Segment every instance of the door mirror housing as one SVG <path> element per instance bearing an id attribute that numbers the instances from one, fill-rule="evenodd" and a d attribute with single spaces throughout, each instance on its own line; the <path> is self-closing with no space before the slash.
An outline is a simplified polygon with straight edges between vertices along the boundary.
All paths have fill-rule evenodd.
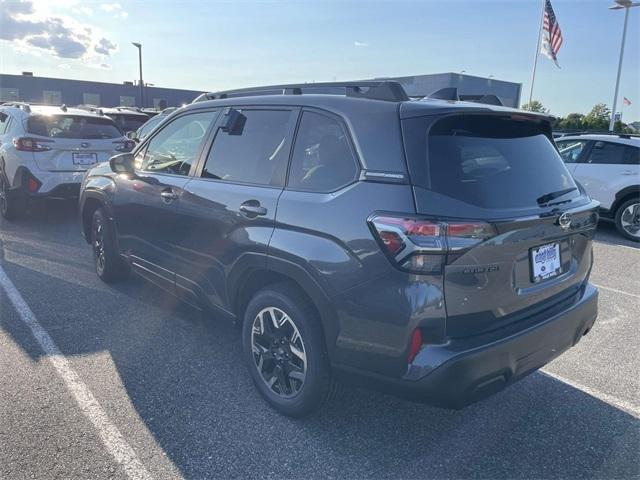
<path id="1" fill-rule="evenodd" d="M 127 138 L 134 141 L 139 142 L 139 138 L 137 136 L 137 132 L 132 130 L 127 132 L 126 135 Z"/>
<path id="2" fill-rule="evenodd" d="M 111 170 L 116 173 L 121 174 L 128 174 L 135 175 L 134 160 L 134 155 L 131 153 L 122 153 L 124 154 L 117 155 L 110 158 L 109 162 Z"/>

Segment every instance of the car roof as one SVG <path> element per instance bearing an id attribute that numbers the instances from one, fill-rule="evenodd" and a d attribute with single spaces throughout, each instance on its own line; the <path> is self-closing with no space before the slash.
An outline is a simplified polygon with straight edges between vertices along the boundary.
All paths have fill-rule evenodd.
<path id="1" fill-rule="evenodd" d="M 555 139 L 558 142 L 570 140 L 584 140 L 603 141 L 640 147 L 640 137 L 630 136 L 621 136 L 617 134 L 586 134 L 574 135 L 568 134 Z"/>
<path id="2" fill-rule="evenodd" d="M 143 112 L 136 110 L 124 107 L 105 107 L 107 108 L 97 107 L 106 115 L 110 115 L 114 114 L 127 115 L 138 116 L 142 117 L 149 118 L 149 116 Z"/>
<path id="3" fill-rule="evenodd" d="M 14 113 L 19 117 L 26 118 L 33 115 L 45 115 L 49 116 L 54 115 L 69 115 L 89 117 L 102 117 L 99 113 L 80 108 L 70 107 L 63 105 L 59 106 L 22 103 L 8 103 L 6 104 L 0 105 L 1 108 L 8 108 L 13 109 Z"/>

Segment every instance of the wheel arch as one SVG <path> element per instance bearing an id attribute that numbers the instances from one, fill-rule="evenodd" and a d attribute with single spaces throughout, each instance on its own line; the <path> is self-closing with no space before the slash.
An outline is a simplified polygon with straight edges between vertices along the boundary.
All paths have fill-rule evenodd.
<path id="1" fill-rule="evenodd" d="M 619 206 L 629 199 L 635 196 L 640 197 L 640 185 L 631 185 L 623 189 L 616 193 L 614 202 L 611 208 L 611 215 L 615 218 L 616 213 Z"/>
<path id="2" fill-rule="evenodd" d="M 324 335 L 327 349 L 331 351 L 337 337 L 338 331 L 335 311 L 329 299 L 323 290 L 303 268 L 291 262 L 285 260 L 269 257 L 267 262 L 257 263 L 247 268 L 239 275 L 232 275 L 228 286 L 230 294 L 230 305 L 239 324 L 241 324 L 246 306 L 252 297 L 260 290 L 268 286 L 285 282 L 289 283 L 312 305 L 320 320 Z"/>
<path id="3" fill-rule="evenodd" d="M 111 220 L 113 217 L 112 212 L 108 202 L 104 196 L 96 192 L 85 192 L 82 198 L 80 210 L 80 216 L 82 233 L 87 243 L 90 243 L 91 235 L 91 222 L 95 211 L 101 208 L 105 208 L 108 216 Z"/>

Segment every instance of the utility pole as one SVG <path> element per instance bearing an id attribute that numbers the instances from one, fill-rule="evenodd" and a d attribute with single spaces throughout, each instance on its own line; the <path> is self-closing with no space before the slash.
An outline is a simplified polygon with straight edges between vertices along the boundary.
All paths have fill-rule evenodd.
<path id="1" fill-rule="evenodd" d="M 143 108 L 145 106 L 144 97 L 144 86 L 142 70 L 142 46 L 140 43 L 132 42 L 132 46 L 133 45 L 138 49 L 139 57 L 139 77 L 140 97 L 141 107 Z"/>

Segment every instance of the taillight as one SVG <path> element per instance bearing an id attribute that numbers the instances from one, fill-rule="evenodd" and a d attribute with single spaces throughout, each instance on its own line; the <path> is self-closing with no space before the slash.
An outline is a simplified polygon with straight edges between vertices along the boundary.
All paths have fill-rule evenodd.
<path id="1" fill-rule="evenodd" d="M 29 192 L 33 193 L 37 192 L 41 185 L 37 180 L 32 177 L 29 177 L 27 181 L 27 187 L 29 191 Z"/>
<path id="2" fill-rule="evenodd" d="M 442 272 L 444 265 L 456 258 L 465 251 L 496 235 L 495 227 L 485 222 L 467 221 L 444 221 L 405 216 L 377 215 L 369 219 L 372 229 L 379 239 L 383 249 L 393 262 L 403 269 L 413 273 L 426 274 L 437 274 Z"/>
<path id="3" fill-rule="evenodd" d="M 20 151 L 37 152 L 47 151 L 51 150 L 51 147 L 46 145 L 46 143 L 54 143 L 54 140 L 39 139 L 28 137 L 18 137 L 13 140 L 13 144 L 16 149 Z"/>
<path id="4" fill-rule="evenodd" d="M 130 140 L 123 140 L 119 141 L 115 141 L 112 143 L 116 144 L 115 150 L 121 152 L 128 152 L 132 151 L 135 147 L 136 143 L 134 141 Z"/>

